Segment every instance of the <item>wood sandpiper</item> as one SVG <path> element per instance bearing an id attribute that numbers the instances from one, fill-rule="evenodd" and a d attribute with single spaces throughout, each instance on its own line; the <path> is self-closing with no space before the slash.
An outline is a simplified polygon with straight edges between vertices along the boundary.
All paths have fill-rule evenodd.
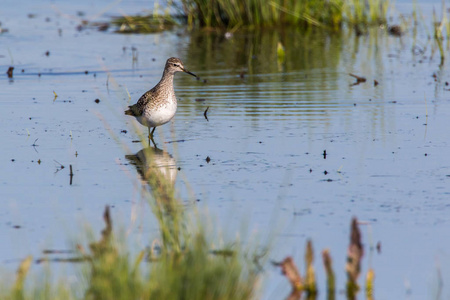
<path id="1" fill-rule="evenodd" d="M 175 115 L 177 108 L 177 101 L 174 90 L 173 83 L 174 74 L 177 72 L 184 72 L 193 76 L 197 77 L 196 75 L 190 72 L 185 69 L 182 62 L 179 58 L 171 57 L 166 62 L 163 74 L 161 79 L 157 85 L 142 95 L 136 104 L 132 105 L 125 111 L 125 115 L 134 116 L 140 124 L 148 127 L 149 131 L 149 139 L 153 140 L 153 134 L 157 126 L 163 125 L 171 120 Z"/>

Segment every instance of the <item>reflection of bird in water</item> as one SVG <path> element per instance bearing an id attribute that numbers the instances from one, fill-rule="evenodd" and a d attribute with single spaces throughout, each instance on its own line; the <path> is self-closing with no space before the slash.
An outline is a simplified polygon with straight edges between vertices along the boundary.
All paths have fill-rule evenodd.
<path id="1" fill-rule="evenodd" d="M 142 149 L 135 154 L 125 155 L 125 158 L 133 165 L 134 165 L 144 181 L 150 181 L 153 177 L 154 179 L 163 177 L 165 179 L 172 185 L 174 185 L 177 174 L 177 169 L 175 159 L 167 152 L 155 147 L 148 147 Z"/>

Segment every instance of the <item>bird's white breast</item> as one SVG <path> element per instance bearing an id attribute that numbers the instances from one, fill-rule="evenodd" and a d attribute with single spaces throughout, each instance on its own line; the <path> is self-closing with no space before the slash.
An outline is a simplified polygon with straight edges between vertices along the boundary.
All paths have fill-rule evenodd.
<path id="1" fill-rule="evenodd" d="M 176 112 L 177 108 L 177 104 L 174 93 L 170 93 L 168 99 L 159 103 L 155 105 L 151 106 L 145 108 L 142 116 L 137 120 L 142 124 L 149 127 L 154 127 L 162 125 L 168 122 L 172 119 Z"/>

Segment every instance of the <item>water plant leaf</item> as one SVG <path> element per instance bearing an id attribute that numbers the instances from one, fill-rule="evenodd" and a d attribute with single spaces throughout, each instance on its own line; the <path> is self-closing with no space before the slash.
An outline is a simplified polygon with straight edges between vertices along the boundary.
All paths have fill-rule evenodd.
<path id="1" fill-rule="evenodd" d="M 15 298 L 13 299 L 22 299 L 24 298 L 23 293 L 23 287 L 25 279 L 31 265 L 32 260 L 32 256 L 28 256 L 23 260 L 22 260 L 16 272 L 16 279 L 13 290 L 14 290 Z"/>
<path id="2" fill-rule="evenodd" d="M 326 249 L 322 251 L 322 257 L 327 277 L 327 299 L 331 300 L 336 298 L 335 297 L 335 276 L 334 272 L 332 268 L 332 259 L 328 249 Z"/>
<path id="3" fill-rule="evenodd" d="M 366 278 L 366 299 L 368 300 L 372 300 L 374 299 L 373 294 L 373 283 L 375 275 L 374 269 L 370 268 L 367 273 Z"/>
<path id="4" fill-rule="evenodd" d="M 366 82 L 366 78 L 361 76 L 356 75 L 351 73 L 349 73 L 349 76 L 351 76 L 355 78 L 356 80 L 357 81 L 350 86 L 358 85 L 358 84 Z"/>
<path id="5" fill-rule="evenodd" d="M 285 60 L 285 49 L 282 43 L 280 42 L 278 42 L 277 47 L 277 55 L 278 61 L 279 63 L 283 63 Z"/>
<path id="6" fill-rule="evenodd" d="M 350 244 L 348 248 L 347 254 L 347 258 L 346 269 L 348 279 L 347 284 L 347 295 L 353 299 L 354 294 L 359 290 L 357 282 L 360 273 L 361 267 L 361 260 L 364 253 L 363 246 L 361 240 L 361 234 L 358 226 L 358 222 L 356 217 L 354 217 L 351 222 Z"/>
<path id="7" fill-rule="evenodd" d="M 308 240 L 307 242 L 305 255 L 306 269 L 305 282 L 306 288 L 309 294 L 313 294 L 317 293 L 317 290 L 315 276 L 315 271 L 313 266 L 314 256 L 312 244 L 312 240 Z"/>
<path id="8" fill-rule="evenodd" d="M 297 267 L 296 266 L 292 258 L 293 257 L 288 256 L 281 262 L 280 267 L 281 265 L 282 274 L 288 279 L 291 284 L 292 290 L 295 291 L 299 291 L 303 290 L 304 284 Z"/>

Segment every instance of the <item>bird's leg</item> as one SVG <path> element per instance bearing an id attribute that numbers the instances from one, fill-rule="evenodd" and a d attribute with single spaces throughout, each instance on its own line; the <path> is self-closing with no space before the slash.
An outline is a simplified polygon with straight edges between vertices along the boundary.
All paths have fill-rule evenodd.
<path id="1" fill-rule="evenodd" d="M 153 138 L 153 134 L 156 128 L 155 126 L 151 132 L 150 130 L 150 126 L 149 129 L 149 137 L 148 135 L 149 141 L 150 146 L 152 141 L 156 148 L 156 144 Z"/>
<path id="2" fill-rule="evenodd" d="M 153 134 L 156 128 L 157 127 L 153 127 L 153 130 L 151 130 L 151 127 L 148 127 L 149 133 L 148 137 L 149 139 L 153 139 Z"/>

